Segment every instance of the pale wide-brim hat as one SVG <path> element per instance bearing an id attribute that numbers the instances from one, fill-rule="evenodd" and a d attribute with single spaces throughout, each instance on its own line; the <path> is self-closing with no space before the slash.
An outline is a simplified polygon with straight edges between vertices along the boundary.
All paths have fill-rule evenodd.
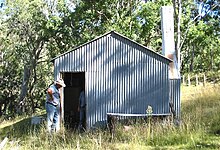
<path id="1" fill-rule="evenodd" d="M 64 83 L 63 79 L 59 78 L 61 79 L 56 80 L 54 83 L 62 86 L 62 87 L 66 87 L 65 83 Z"/>

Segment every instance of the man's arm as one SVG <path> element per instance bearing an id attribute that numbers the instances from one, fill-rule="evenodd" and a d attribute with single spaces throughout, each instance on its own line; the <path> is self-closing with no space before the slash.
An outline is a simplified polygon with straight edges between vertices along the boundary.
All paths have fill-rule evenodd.
<path id="1" fill-rule="evenodd" d="M 53 94 L 52 89 L 48 88 L 47 92 L 50 97 L 50 99 L 48 100 L 53 101 Z"/>

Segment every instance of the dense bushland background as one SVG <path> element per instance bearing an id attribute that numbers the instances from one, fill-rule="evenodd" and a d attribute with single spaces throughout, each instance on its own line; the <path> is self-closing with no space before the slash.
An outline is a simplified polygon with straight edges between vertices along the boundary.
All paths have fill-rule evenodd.
<path id="1" fill-rule="evenodd" d="M 178 0 L 112 0 L 57 0 L 53 1 L 39 0 L 0 0 L 0 123 L 0 140 L 2 141 L 5 137 L 9 138 L 5 146 L 8 149 L 201 149 L 220 149 L 219 128 L 219 100 L 219 95 L 220 45 L 219 30 L 220 32 L 220 5 L 218 0 L 186 0 L 182 1 Z M 118 124 L 116 134 L 112 140 L 108 130 L 100 129 L 83 133 L 71 132 L 63 128 L 62 132 L 56 135 L 51 136 L 45 133 L 44 125 L 40 126 L 30 126 L 30 116 L 44 114 L 45 90 L 53 80 L 53 64 L 49 61 L 56 56 L 109 31 L 114 30 L 142 44 L 159 53 L 162 51 L 162 41 L 160 7 L 166 5 L 170 5 L 174 7 L 175 13 L 175 37 L 176 51 L 180 49 L 181 63 L 181 74 L 186 75 L 205 74 L 207 78 L 207 83 L 205 87 L 201 86 L 182 86 L 181 121 L 180 126 L 173 125 L 172 122 L 166 123 L 156 123 L 151 121 L 134 124 L 129 126 L 131 130 L 126 130 L 123 124 Z M 195 83 L 195 78 L 191 80 Z"/>
<path id="2" fill-rule="evenodd" d="M 36 112 L 39 109 L 43 109 L 45 96 L 44 91 L 53 80 L 53 64 L 49 61 L 56 56 L 109 31 L 114 30 L 145 46 L 161 54 L 162 48 L 161 15 L 160 11 L 161 7 L 169 5 L 174 7 L 174 20 L 176 51 L 180 52 L 181 60 L 181 75 L 196 73 L 217 72 L 220 68 L 220 40 L 219 36 L 220 26 L 219 22 L 220 14 L 220 5 L 218 0 L 206 0 L 202 1 L 194 0 L 185 0 L 181 2 L 180 0 L 121 0 L 58 0 L 53 1 L 39 0 L 1 0 L 0 11 L 0 110 L 0 116 L 9 117 L 13 117 L 19 114 L 28 114 Z M 208 77 L 210 80 L 214 79 L 213 75 Z"/>

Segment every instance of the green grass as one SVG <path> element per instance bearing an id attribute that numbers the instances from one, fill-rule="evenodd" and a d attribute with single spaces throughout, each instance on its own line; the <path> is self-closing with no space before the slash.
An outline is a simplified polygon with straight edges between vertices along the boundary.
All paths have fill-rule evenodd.
<path id="1" fill-rule="evenodd" d="M 182 100 L 181 107 L 181 124 L 178 126 L 173 125 L 172 122 L 153 122 L 155 121 L 138 123 L 130 125 L 130 129 L 126 131 L 122 124 L 117 124 L 117 128 L 113 140 L 108 130 L 100 129 L 93 131 L 89 131 L 81 134 L 64 129 L 62 129 L 60 133 L 52 135 L 46 133 L 44 125 L 36 126 L 30 126 L 30 118 L 27 117 L 9 121 L 2 122 L 0 126 L 0 140 L 3 140 L 6 136 L 10 138 L 4 149 L 44 149 L 78 149 L 100 150 L 104 149 L 115 150 L 146 150 L 181 149 L 220 149 L 220 124 L 219 126 L 220 118 L 220 86 L 215 86 L 207 85 L 206 87 L 200 86 L 197 87 L 193 86 L 189 87 L 185 86 L 180 87 L 182 92 L 181 99 Z"/>

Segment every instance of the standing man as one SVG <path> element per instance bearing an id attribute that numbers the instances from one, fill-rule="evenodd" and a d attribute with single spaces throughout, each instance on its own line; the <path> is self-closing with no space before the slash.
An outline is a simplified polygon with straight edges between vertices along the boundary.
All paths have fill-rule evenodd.
<path id="1" fill-rule="evenodd" d="M 59 79 L 53 83 L 47 90 L 46 102 L 45 107 L 46 105 L 47 119 L 47 128 L 48 132 L 52 132 L 51 131 L 55 132 L 59 131 L 60 127 L 59 121 L 60 115 L 60 96 L 59 89 L 63 87 L 67 87 L 66 86 L 63 80 L 63 79 Z"/>
<path id="2" fill-rule="evenodd" d="M 86 104 L 85 101 L 85 93 L 83 88 L 80 93 L 79 99 L 79 103 L 78 110 L 80 113 L 80 117 L 79 128 L 80 130 L 83 129 L 83 124 L 85 117 Z"/>

